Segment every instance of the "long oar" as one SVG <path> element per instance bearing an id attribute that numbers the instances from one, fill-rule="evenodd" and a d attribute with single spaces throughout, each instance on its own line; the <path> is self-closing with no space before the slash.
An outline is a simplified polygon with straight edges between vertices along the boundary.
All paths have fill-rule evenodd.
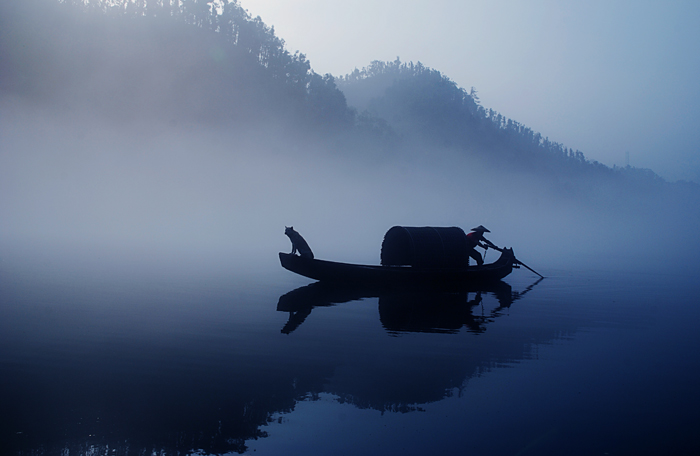
<path id="1" fill-rule="evenodd" d="M 515 261 L 518 264 L 526 268 L 532 272 L 536 274 L 542 278 L 544 278 L 544 276 L 543 276 L 536 271 L 531 268 L 516 258 Z"/>
<path id="2" fill-rule="evenodd" d="M 542 278 L 544 278 L 544 276 L 540 274 L 516 258 L 514 258 L 515 263 L 522 266 L 526 268 L 537 275 Z M 503 249 L 499 248 L 494 245 L 489 246 L 495 249 L 499 251 L 499 252 L 503 252 Z"/>

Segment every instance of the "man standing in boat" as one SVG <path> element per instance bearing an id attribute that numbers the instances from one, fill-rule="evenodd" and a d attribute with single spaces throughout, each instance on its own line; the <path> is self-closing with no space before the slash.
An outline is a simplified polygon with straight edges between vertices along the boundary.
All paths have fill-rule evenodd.
<path id="1" fill-rule="evenodd" d="M 490 231 L 480 224 L 478 227 L 472 229 L 471 232 L 466 235 L 467 243 L 468 255 L 476 261 L 478 266 L 482 266 L 484 262 L 480 253 L 474 249 L 478 246 L 485 249 L 489 247 L 499 250 L 496 246 L 485 238 L 484 238 L 483 234 Z"/>

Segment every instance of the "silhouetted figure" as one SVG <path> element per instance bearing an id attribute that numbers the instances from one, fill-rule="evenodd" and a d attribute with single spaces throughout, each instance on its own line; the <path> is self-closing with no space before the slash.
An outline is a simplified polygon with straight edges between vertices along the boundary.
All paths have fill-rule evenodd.
<path id="1" fill-rule="evenodd" d="M 292 244 L 292 249 L 291 253 L 294 254 L 298 252 L 301 257 L 313 259 L 314 257 L 313 253 L 310 248 L 308 244 L 300 234 L 291 227 L 285 227 L 285 234 L 289 237 Z"/>
<path id="2" fill-rule="evenodd" d="M 495 249 L 499 249 L 492 243 L 484 238 L 483 234 L 490 231 L 480 224 L 478 227 L 472 229 L 471 232 L 466 235 L 467 241 L 468 255 L 476 261 L 478 266 L 482 266 L 484 262 L 480 253 L 475 250 L 476 246 L 486 249 L 490 247 Z"/>

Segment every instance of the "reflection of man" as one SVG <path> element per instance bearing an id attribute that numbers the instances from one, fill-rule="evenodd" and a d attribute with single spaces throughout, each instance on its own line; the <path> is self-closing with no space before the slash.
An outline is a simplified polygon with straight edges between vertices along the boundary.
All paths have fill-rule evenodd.
<path id="1" fill-rule="evenodd" d="M 495 249 L 499 249 L 492 243 L 484 238 L 483 234 L 490 231 L 480 224 L 478 227 L 472 229 L 471 232 L 466 235 L 467 239 L 467 243 L 468 255 L 476 261 L 478 266 L 483 266 L 483 260 L 481 254 L 475 250 L 476 246 L 486 249 L 490 247 Z"/>
<path id="2" fill-rule="evenodd" d="M 482 291 L 480 290 L 478 291 L 477 291 L 474 299 L 473 300 L 469 300 L 469 293 L 467 293 L 467 305 L 470 307 L 476 306 L 482 303 L 482 294 L 481 296 Z"/>

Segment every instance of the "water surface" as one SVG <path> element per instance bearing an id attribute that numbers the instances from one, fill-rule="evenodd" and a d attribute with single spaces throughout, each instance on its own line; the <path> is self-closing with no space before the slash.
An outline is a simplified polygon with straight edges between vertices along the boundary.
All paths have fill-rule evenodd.
<path id="1" fill-rule="evenodd" d="M 525 269 L 516 270 L 497 287 L 445 293 L 423 291 L 372 293 L 361 290 L 328 290 L 279 268 L 274 251 L 264 260 L 156 253 L 127 255 L 59 252 L 34 254 L 9 249 L 2 259 L 0 298 L 0 424 L 3 454 L 418 454 L 697 454 L 700 449 L 700 393 L 696 392 L 700 377 L 697 295 L 700 289 L 689 272 L 661 272 L 651 265 L 639 270 L 549 269 L 543 282 Z"/>

